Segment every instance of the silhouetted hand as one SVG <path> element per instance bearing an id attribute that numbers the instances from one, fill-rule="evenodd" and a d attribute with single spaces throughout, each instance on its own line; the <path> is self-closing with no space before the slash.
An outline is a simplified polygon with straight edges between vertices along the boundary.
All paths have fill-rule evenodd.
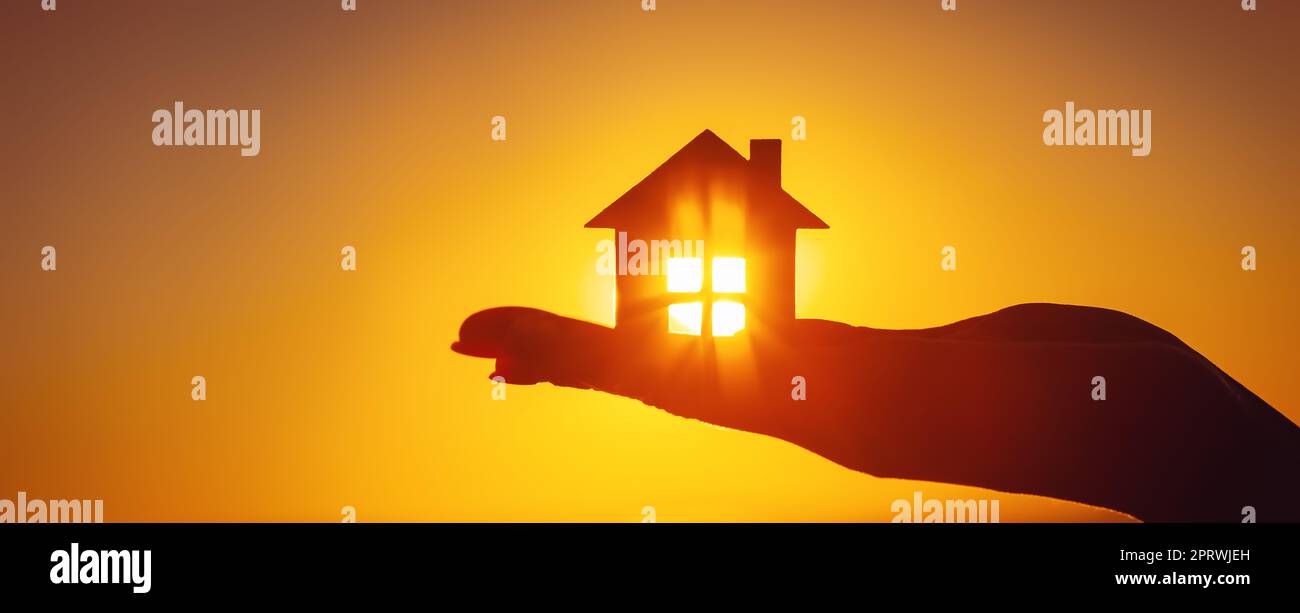
<path id="1" fill-rule="evenodd" d="M 1300 470 L 1300 428 L 1169 333 L 1129 315 L 1107 309 L 1030 303 L 933 329 L 878 330 L 819 320 L 798 320 L 788 340 L 759 342 L 744 335 L 707 342 L 695 337 L 665 336 L 648 342 L 619 334 L 615 330 L 533 309 L 510 307 L 481 311 L 465 320 L 453 349 L 467 355 L 497 358 L 496 372 L 511 384 L 549 383 L 625 395 L 679 416 L 784 439 L 847 467 L 877 476 L 935 481 L 1055 497 L 1115 509 L 1147 521 L 1241 521 L 1244 506 L 1254 506 L 1259 521 L 1300 521 L 1300 496 L 1294 479 Z M 794 400 L 795 377 L 802 377 L 806 400 Z M 1093 399 L 1099 376 L 1105 379 L 1105 400 Z"/>

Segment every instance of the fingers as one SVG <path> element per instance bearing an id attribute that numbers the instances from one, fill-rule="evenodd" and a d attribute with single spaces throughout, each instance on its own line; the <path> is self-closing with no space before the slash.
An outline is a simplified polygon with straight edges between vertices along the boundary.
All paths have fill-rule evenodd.
<path id="1" fill-rule="evenodd" d="M 451 349 L 466 355 L 497 359 L 493 377 L 502 376 L 507 384 L 527 385 L 546 382 L 559 386 L 596 390 L 635 399 L 683 417 L 690 417 L 741 429 L 747 429 L 739 420 L 728 418 L 725 387 L 731 387 L 731 396 L 759 396 L 759 386 L 736 379 L 724 385 L 714 361 L 721 358 L 696 337 L 643 337 L 617 334 L 613 329 L 531 308 L 501 307 L 478 312 L 466 319 Z M 748 399 L 731 403 L 749 407 L 746 413 L 751 420 L 762 414 L 759 404 Z M 772 397 L 784 397 L 784 392 Z"/>
<path id="2" fill-rule="evenodd" d="M 467 318 L 463 323 L 459 331 L 459 339 L 451 345 L 453 350 L 463 354 L 478 357 L 500 357 L 509 353 L 524 341 L 519 332 L 528 332 L 527 322 L 539 320 L 551 314 L 539 310 L 520 307 L 499 307 L 478 312 Z"/>
<path id="3" fill-rule="evenodd" d="M 491 376 L 502 376 L 510 384 L 530 384 L 549 382 L 562 386 L 599 389 L 609 363 L 602 359 L 610 350 L 613 330 L 592 323 L 563 317 L 541 310 L 522 307 L 501 307 L 478 312 L 470 316 L 461 326 L 458 339 L 452 346 L 453 350 L 469 356 L 497 358 L 496 370 Z"/>

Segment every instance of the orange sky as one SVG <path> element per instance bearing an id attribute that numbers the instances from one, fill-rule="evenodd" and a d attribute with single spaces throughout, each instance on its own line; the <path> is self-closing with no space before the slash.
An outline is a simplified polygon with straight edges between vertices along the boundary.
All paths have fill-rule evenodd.
<path id="1" fill-rule="evenodd" d="M 5 74 L 0 314 L 8 324 L 0 360 L 0 497 L 104 498 L 106 520 L 336 521 L 343 505 L 356 506 L 359 521 L 523 520 L 640 521 L 642 506 L 655 506 L 658 520 L 889 520 L 891 502 L 921 489 L 927 497 L 1002 498 L 1001 520 L 1116 520 L 1113 513 L 1060 502 L 941 485 L 877 479 L 843 469 L 788 443 L 678 419 L 631 400 L 547 386 L 510 389 L 505 403 L 490 399 L 489 364 L 448 351 L 461 319 L 481 308 L 514 303 L 609 323 L 612 279 L 595 275 L 596 243 L 612 234 L 581 225 L 706 127 L 747 155 L 749 138 L 788 138 L 791 116 L 807 117 L 808 141 L 784 143 L 784 186 L 832 228 L 800 234 L 798 314 L 878 327 L 929 327 L 1032 300 L 1124 309 L 1176 334 L 1289 417 L 1300 421 L 1296 366 L 1300 217 L 1294 197 L 1299 4 L 1268 1 L 1253 15 L 1234 2 L 961 2 L 957 14 L 941 14 L 937 1 L 816 2 L 665 0 L 649 14 L 635 0 L 428 2 L 359 0 L 359 12 L 344 15 L 334 2 L 61 1 L 53 15 L 16 0 L 0 6 L 0 73 Z M 245 159 L 233 148 L 159 148 L 150 144 L 151 113 L 180 99 L 193 108 L 261 108 L 262 153 Z M 1084 108 L 1151 108 L 1154 141 L 1150 157 L 1131 157 L 1127 148 L 1047 148 L 1042 143 L 1042 113 L 1069 100 Z M 938 270 L 943 245 L 958 247 L 958 272 Z M 342 245 L 358 247 L 358 271 L 339 270 Z M 57 246 L 59 271 L 40 271 L 40 249 Z M 1258 248 L 1259 270 L 1240 271 L 1241 246 Z M 489 140 L 494 114 L 508 118 L 508 141 Z M 208 401 L 189 399 L 194 374 L 208 378 Z"/>

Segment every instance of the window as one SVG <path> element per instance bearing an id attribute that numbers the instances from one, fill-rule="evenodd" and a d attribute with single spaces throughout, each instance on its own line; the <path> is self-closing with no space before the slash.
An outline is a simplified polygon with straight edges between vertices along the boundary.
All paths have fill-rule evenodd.
<path id="1" fill-rule="evenodd" d="M 743 304 L 735 301 L 720 301 L 712 303 L 712 336 L 732 336 L 744 328 L 745 320 L 745 308 Z"/>
<path id="2" fill-rule="evenodd" d="M 712 271 L 713 293 L 744 293 L 746 289 L 745 262 L 744 258 L 725 257 L 713 258 Z"/>
<path id="3" fill-rule="evenodd" d="M 703 321 L 706 305 L 709 310 L 710 336 L 733 336 L 745 327 L 745 306 L 734 294 L 743 294 L 746 290 L 745 258 L 717 257 L 711 260 L 710 290 L 704 293 L 704 267 L 703 258 L 669 258 L 667 264 L 667 291 L 676 294 L 699 294 L 698 300 L 673 303 L 668 306 L 668 332 L 675 334 L 700 335 L 705 327 Z"/>
<path id="4" fill-rule="evenodd" d="M 681 334 L 700 335 L 702 326 L 702 302 L 690 302 L 688 303 L 678 303 L 670 304 L 668 308 L 670 333 Z"/>
<path id="5" fill-rule="evenodd" d="M 701 291 L 703 282 L 703 267 L 701 258 L 669 258 L 667 263 L 668 291 L 675 293 L 696 293 Z"/>

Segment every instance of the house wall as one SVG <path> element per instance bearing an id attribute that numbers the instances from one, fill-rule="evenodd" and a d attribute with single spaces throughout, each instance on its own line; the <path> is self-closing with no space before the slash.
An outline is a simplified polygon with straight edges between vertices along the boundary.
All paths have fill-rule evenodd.
<path id="1" fill-rule="evenodd" d="M 795 230 L 790 228 L 751 228 L 747 249 L 747 328 L 756 334 L 778 333 L 785 330 L 794 319 L 795 261 Z"/>
<path id="2" fill-rule="evenodd" d="M 659 274 L 647 275 L 620 274 L 617 279 L 616 328 L 624 332 L 659 333 L 667 334 L 667 305 L 681 300 L 680 296 L 667 293 L 667 277 L 661 260 Z M 666 238 L 664 232 L 651 228 L 636 229 L 620 229 L 615 232 L 616 241 L 620 232 L 627 232 L 628 245 L 639 239 L 649 244 L 651 240 L 662 240 Z M 693 252 L 691 256 L 699 256 Z"/>

